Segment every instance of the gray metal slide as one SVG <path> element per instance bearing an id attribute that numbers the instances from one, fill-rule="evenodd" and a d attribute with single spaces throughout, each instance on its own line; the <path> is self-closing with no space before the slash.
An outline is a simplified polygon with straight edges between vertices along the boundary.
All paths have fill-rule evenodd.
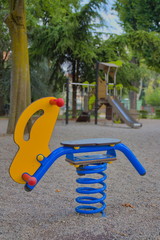
<path id="1" fill-rule="evenodd" d="M 137 128 L 142 127 L 142 124 L 138 122 L 131 116 L 129 112 L 118 99 L 118 98 L 114 96 L 109 96 L 108 94 L 107 99 L 109 103 L 113 108 L 113 109 L 125 123 L 129 126 L 133 128 Z"/>

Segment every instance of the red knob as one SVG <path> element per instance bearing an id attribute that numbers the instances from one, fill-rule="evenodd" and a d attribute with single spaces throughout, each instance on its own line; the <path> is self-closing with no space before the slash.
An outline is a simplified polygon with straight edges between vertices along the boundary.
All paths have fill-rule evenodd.
<path id="1" fill-rule="evenodd" d="M 50 99 L 49 103 L 52 105 L 58 105 L 56 106 L 60 107 L 64 106 L 64 100 L 61 98 L 57 98 L 59 99 Z"/>
<path id="2" fill-rule="evenodd" d="M 64 104 L 65 104 L 63 99 L 62 98 L 58 98 L 56 101 L 57 106 L 60 107 L 64 106 Z"/>
<path id="3" fill-rule="evenodd" d="M 25 173 L 22 175 L 22 179 L 28 183 L 26 184 L 29 184 L 31 186 L 35 186 L 37 182 L 37 179 L 36 178 L 31 176 L 27 173 Z"/>

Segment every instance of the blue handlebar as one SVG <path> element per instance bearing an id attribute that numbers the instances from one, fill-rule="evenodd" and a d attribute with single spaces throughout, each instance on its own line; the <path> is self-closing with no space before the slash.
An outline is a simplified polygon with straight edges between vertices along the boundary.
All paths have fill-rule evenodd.
<path id="1" fill-rule="evenodd" d="M 93 152 L 104 151 L 108 151 L 114 155 L 115 155 L 115 150 L 119 150 L 120 151 L 126 156 L 133 166 L 137 171 L 142 176 L 146 174 L 146 170 L 144 168 L 133 153 L 128 147 L 121 143 L 119 143 L 112 146 L 107 145 L 103 146 L 83 146 L 78 149 L 74 149 L 73 147 L 65 147 L 67 146 L 60 147 L 56 149 L 47 157 L 42 161 L 41 160 L 41 165 L 38 170 L 34 173 L 33 178 L 34 176 L 37 180 L 37 184 L 51 166 L 57 159 L 63 155 L 79 153 Z M 25 187 L 26 190 L 31 191 L 36 185 L 35 186 L 31 186 L 28 184 L 26 184 Z"/>
<path id="2" fill-rule="evenodd" d="M 115 150 L 119 150 L 120 151 L 127 157 L 130 162 L 140 175 L 142 175 L 142 176 L 146 174 L 146 170 L 145 169 L 142 165 L 138 160 L 131 150 L 128 147 L 121 143 L 120 143 L 116 145 L 115 146 Z"/>

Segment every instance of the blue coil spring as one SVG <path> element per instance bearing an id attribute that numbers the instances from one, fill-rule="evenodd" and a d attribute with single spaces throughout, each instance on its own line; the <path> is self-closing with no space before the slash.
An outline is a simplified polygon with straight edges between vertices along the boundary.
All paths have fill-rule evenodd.
<path id="1" fill-rule="evenodd" d="M 99 184 L 103 186 L 99 188 L 89 187 L 80 187 L 76 189 L 76 192 L 87 195 L 88 194 L 99 194 L 103 196 L 99 198 L 95 197 L 84 196 L 80 196 L 75 199 L 78 203 L 82 204 L 84 205 L 77 206 L 75 209 L 76 212 L 83 214 L 92 214 L 102 212 L 100 213 L 104 214 L 104 209 L 106 208 L 106 204 L 104 201 L 106 198 L 106 194 L 104 191 L 106 190 L 107 186 L 104 182 L 104 181 L 107 177 L 105 173 L 102 171 L 105 171 L 107 168 L 107 163 L 97 163 L 99 164 L 95 164 L 87 166 L 81 166 L 77 168 L 77 171 L 78 175 L 93 174 L 97 173 L 98 174 L 102 176 L 102 177 L 98 179 L 90 178 L 83 178 L 85 177 L 79 178 L 76 181 L 76 182 L 82 184 Z M 102 204 L 100 206 L 102 207 L 96 206 L 91 206 L 91 204 L 96 204 L 98 203 Z"/>

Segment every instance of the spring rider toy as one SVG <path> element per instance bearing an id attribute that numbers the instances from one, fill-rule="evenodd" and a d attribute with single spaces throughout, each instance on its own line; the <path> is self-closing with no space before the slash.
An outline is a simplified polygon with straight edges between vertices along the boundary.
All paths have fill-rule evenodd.
<path id="1" fill-rule="evenodd" d="M 85 139 L 61 142 L 62 146 L 51 152 L 48 145 L 57 119 L 60 107 L 64 105 L 63 99 L 57 99 L 53 97 L 45 97 L 34 102 L 23 112 L 18 121 L 15 129 L 14 138 L 15 142 L 19 147 L 18 151 L 9 169 L 10 175 L 14 181 L 21 184 L 25 184 L 25 191 L 32 191 L 47 171 L 59 157 L 66 154 L 66 161 L 77 168 L 76 170 L 79 177 L 76 181 L 84 186 L 76 189 L 76 193 L 85 194 L 76 198 L 76 201 L 81 205 L 75 208 L 76 212 L 84 214 L 102 213 L 102 215 L 105 215 L 104 211 L 106 207 L 105 198 L 106 200 L 106 183 L 104 182 L 107 177 L 105 171 L 107 168 L 107 164 L 116 160 L 116 150 L 121 151 L 141 176 L 145 175 L 146 171 L 131 150 L 118 139 L 103 138 Z M 26 141 L 24 137 L 25 128 L 29 120 L 38 110 L 42 110 L 43 114 L 36 120 L 32 126 L 29 137 Z M 89 178 L 83 176 L 89 174 L 98 174 L 99 178 L 87 177 Z M 99 188 L 95 187 L 86 187 L 87 184 L 98 184 Z M 94 155 L 82 155 L 84 153 L 92 153 L 97 152 Z M 77 155 L 77 154 L 81 153 L 81 155 Z"/>

